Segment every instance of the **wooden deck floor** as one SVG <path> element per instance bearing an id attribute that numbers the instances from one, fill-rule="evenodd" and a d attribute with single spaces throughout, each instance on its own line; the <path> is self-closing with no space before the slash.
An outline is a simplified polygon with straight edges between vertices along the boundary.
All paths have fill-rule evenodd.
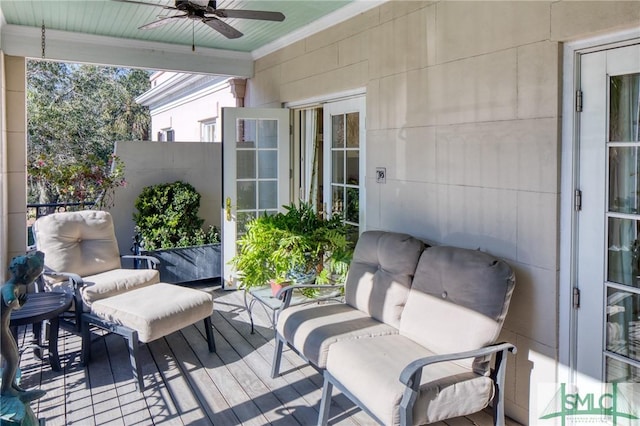
<path id="1" fill-rule="evenodd" d="M 46 396 L 31 404 L 37 416 L 46 419 L 47 425 L 208 425 L 314 425 L 317 420 L 323 377 L 290 351 L 285 351 L 282 363 L 282 375 L 274 380 L 269 376 L 273 347 L 273 333 L 266 314 L 258 306 L 253 313 L 257 331 L 251 335 L 248 315 L 244 307 L 242 292 L 224 291 L 214 285 L 200 286 L 215 293 L 215 309 L 212 319 L 218 353 L 209 354 L 201 323 L 144 346 L 141 352 L 146 390 L 142 393 L 136 391 L 124 339 L 112 334 L 93 342 L 93 360 L 87 368 L 79 366 L 80 340 L 77 336 L 62 331 L 59 343 L 63 372 L 53 372 L 47 364 L 35 358 L 29 348 L 24 352 L 21 363 L 23 386 L 27 388 L 39 387 L 47 392 Z M 375 423 L 343 396 L 334 391 L 330 424 L 341 425 L 370 425 Z M 466 418 L 454 419 L 445 423 L 451 425 L 491 425 L 491 417 L 486 411 Z M 29 339 L 28 329 L 21 339 Z"/>

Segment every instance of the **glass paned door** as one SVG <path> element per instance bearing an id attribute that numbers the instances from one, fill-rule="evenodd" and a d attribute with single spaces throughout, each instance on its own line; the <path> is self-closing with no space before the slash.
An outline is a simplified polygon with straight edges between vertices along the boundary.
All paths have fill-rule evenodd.
<path id="1" fill-rule="evenodd" d="M 640 158 L 638 150 L 640 146 L 639 128 L 640 120 L 640 73 L 634 73 L 609 77 L 608 90 L 609 97 L 608 108 L 608 138 L 607 147 L 608 169 L 607 254 L 606 280 L 605 284 L 606 294 L 605 308 L 606 320 L 604 357 L 605 361 L 605 382 L 640 382 L 639 370 L 640 366 L 640 225 Z"/>
<path id="2" fill-rule="evenodd" d="M 637 349 L 637 324 L 640 319 L 640 284 L 639 280 L 640 230 L 640 140 L 638 136 L 640 96 L 640 44 L 583 53 L 578 56 L 580 89 L 583 94 L 583 109 L 578 115 L 577 188 L 582 192 L 581 205 L 575 214 L 574 254 L 575 280 L 572 284 L 579 292 L 579 306 L 574 305 L 570 357 L 572 379 L 578 386 L 637 380 L 640 361 Z"/>
<path id="3" fill-rule="evenodd" d="M 289 203 L 290 195 L 290 158 L 289 109 L 280 109 L 223 108 L 223 224 L 222 231 L 224 274 L 224 289 L 237 288 L 237 278 L 229 263 L 236 253 L 236 240 L 245 233 L 246 223 L 261 214 L 273 214 Z"/>
<path id="4" fill-rule="evenodd" d="M 362 232 L 364 224 L 364 157 L 365 113 L 364 97 L 326 104 L 324 108 L 324 135 L 330 135 L 330 140 L 325 142 L 325 166 L 324 177 L 328 180 L 325 184 L 325 203 L 329 203 L 324 210 L 328 213 L 341 215 L 346 223 L 352 226 L 356 235 Z"/>

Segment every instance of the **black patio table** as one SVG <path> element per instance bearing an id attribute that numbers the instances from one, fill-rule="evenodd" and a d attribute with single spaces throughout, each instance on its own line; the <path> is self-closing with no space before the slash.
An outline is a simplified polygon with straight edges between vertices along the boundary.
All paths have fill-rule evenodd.
<path id="1" fill-rule="evenodd" d="M 17 326 L 32 324 L 35 341 L 35 352 L 37 357 L 41 358 L 42 339 L 42 322 L 48 320 L 50 324 L 48 344 L 49 360 L 52 370 L 57 371 L 61 370 L 58 351 L 59 315 L 70 308 L 73 298 L 71 294 L 52 292 L 47 292 L 43 293 L 28 293 L 25 304 L 19 309 L 14 310 L 11 314 L 10 325 L 11 330 L 17 341 Z"/>

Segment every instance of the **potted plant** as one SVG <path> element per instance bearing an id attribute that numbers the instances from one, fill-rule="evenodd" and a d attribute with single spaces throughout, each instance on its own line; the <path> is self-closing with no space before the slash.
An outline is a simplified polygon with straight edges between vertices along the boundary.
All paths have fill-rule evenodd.
<path id="1" fill-rule="evenodd" d="M 172 283 L 202 280 L 221 276 L 221 256 L 219 230 L 213 226 L 203 229 L 204 220 L 198 216 L 201 195 L 188 183 L 177 181 L 172 183 L 164 183 L 145 187 L 135 201 L 136 211 L 133 216 L 142 249 L 147 253 L 159 258 L 161 262 L 160 271 L 161 280 Z"/>
<path id="2" fill-rule="evenodd" d="M 299 206 L 292 204 L 285 207 L 285 212 L 272 215 L 262 215 L 249 222 L 246 227 L 246 232 L 238 241 L 238 252 L 231 262 L 239 274 L 242 288 L 248 288 L 265 285 L 272 282 L 276 285 L 291 282 L 308 284 L 313 283 L 323 284 L 331 282 L 339 282 L 344 280 L 351 259 L 352 245 L 347 237 L 348 229 L 339 215 L 326 219 L 316 213 L 309 203 L 301 202 Z M 315 294 L 314 289 L 305 289 L 304 294 L 311 297 Z"/>

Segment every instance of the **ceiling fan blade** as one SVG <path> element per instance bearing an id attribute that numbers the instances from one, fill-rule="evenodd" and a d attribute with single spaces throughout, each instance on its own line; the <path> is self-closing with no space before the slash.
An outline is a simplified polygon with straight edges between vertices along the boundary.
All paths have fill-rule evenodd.
<path id="1" fill-rule="evenodd" d="M 233 39 L 241 37 L 244 34 L 227 24 L 221 21 L 214 17 L 208 17 L 201 20 L 203 22 L 229 39 Z"/>
<path id="2" fill-rule="evenodd" d="M 234 18 L 251 19 L 273 21 L 282 21 L 286 18 L 281 12 L 263 11 L 248 10 L 236 9 L 217 9 L 212 13 L 219 17 L 226 18 Z"/>
<path id="3" fill-rule="evenodd" d="M 160 7 L 166 9 L 176 10 L 176 8 L 171 6 L 167 6 L 159 4 L 149 3 L 140 1 L 132 0 L 111 0 L 114 1 L 125 3 L 126 3 L 149 6 Z"/>
<path id="4" fill-rule="evenodd" d="M 182 14 L 184 15 L 179 15 L 164 17 L 159 18 L 158 20 L 151 22 L 139 27 L 138 29 L 144 30 L 149 29 L 151 29 L 166 25 L 176 18 L 183 18 L 187 17 L 187 14 Z"/>

